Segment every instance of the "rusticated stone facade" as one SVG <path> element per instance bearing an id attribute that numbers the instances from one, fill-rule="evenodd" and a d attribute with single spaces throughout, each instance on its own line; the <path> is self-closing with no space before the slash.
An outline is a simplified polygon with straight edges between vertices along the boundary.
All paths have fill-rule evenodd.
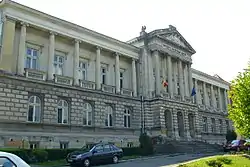
<path id="1" fill-rule="evenodd" d="M 39 143 L 39 147 L 60 147 L 60 143 L 65 142 L 69 143 L 69 147 L 80 147 L 87 143 L 91 143 L 95 142 L 104 141 L 112 142 L 117 144 L 126 146 L 130 141 L 134 145 L 138 145 L 138 136 L 140 133 L 140 101 L 135 98 L 129 98 L 90 91 L 84 91 L 79 88 L 75 88 L 40 82 L 33 82 L 25 78 L 15 77 L 1 77 L 0 90 L 0 97 L 1 137 L 2 146 L 7 143 L 12 139 L 15 141 L 24 140 L 29 143 L 35 142 Z M 29 122 L 27 120 L 28 98 L 34 95 L 38 96 L 42 102 L 41 122 L 37 123 Z M 60 99 L 64 99 L 69 103 L 70 115 L 68 124 L 57 124 L 57 104 Z M 83 126 L 83 114 L 82 107 L 84 103 L 90 103 L 93 108 L 93 124 L 90 126 Z M 108 104 L 115 110 L 113 127 L 105 127 L 105 108 Z M 124 128 L 124 111 L 125 107 L 130 108 L 132 112 L 131 127 L 128 128 Z"/>

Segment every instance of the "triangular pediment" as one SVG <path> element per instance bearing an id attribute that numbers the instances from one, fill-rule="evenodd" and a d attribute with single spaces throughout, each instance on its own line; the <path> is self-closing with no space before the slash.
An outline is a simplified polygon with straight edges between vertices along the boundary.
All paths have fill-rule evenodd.
<path id="1" fill-rule="evenodd" d="M 170 25 L 169 28 L 165 29 L 158 30 L 154 31 L 154 33 L 153 34 L 164 40 L 165 40 L 175 45 L 185 49 L 192 53 L 193 54 L 197 52 L 191 47 L 191 46 L 185 39 L 177 30 L 176 28 Z"/>

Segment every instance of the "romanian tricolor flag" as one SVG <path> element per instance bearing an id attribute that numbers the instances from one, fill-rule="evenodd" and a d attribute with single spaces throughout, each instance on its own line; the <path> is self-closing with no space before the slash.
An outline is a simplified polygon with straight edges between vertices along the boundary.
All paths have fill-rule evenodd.
<path id="1" fill-rule="evenodd" d="M 165 80 L 162 81 L 163 87 L 167 87 L 168 86 L 168 82 Z"/>

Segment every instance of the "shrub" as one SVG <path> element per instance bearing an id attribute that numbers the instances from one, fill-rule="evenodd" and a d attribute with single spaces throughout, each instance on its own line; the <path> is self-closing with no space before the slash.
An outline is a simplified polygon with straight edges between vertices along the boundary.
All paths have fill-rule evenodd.
<path id="1" fill-rule="evenodd" d="M 215 160 L 208 160 L 210 161 L 206 161 L 206 164 L 211 167 L 223 167 L 223 163 L 219 161 Z"/>
<path id="2" fill-rule="evenodd" d="M 185 164 L 182 164 L 178 165 L 178 167 L 187 167 L 189 166 Z"/>
<path id="3" fill-rule="evenodd" d="M 232 160 L 226 157 L 221 157 L 217 158 L 217 162 L 218 161 L 222 163 L 227 164 L 227 165 L 232 164 Z"/>
<path id="4" fill-rule="evenodd" d="M 138 147 L 133 147 L 129 148 L 123 148 L 123 155 L 125 156 L 140 155 L 141 155 L 141 151 L 142 152 L 140 148 Z"/>
<path id="5" fill-rule="evenodd" d="M 141 151 L 141 155 L 149 155 L 153 154 L 153 146 L 151 137 L 149 136 L 145 133 L 144 133 L 142 134 L 141 134 L 139 139 Z"/>
<path id="6" fill-rule="evenodd" d="M 48 161 L 48 152 L 45 150 L 39 149 L 36 149 L 32 150 L 31 154 L 34 158 L 36 162 L 43 162 Z"/>

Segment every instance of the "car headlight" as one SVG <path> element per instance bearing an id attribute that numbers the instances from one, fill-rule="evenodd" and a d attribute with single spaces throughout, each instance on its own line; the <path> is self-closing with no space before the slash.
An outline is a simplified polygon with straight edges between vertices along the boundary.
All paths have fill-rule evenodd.
<path id="1" fill-rule="evenodd" d="M 81 155 L 77 155 L 76 158 L 76 159 L 80 159 L 82 156 Z"/>

